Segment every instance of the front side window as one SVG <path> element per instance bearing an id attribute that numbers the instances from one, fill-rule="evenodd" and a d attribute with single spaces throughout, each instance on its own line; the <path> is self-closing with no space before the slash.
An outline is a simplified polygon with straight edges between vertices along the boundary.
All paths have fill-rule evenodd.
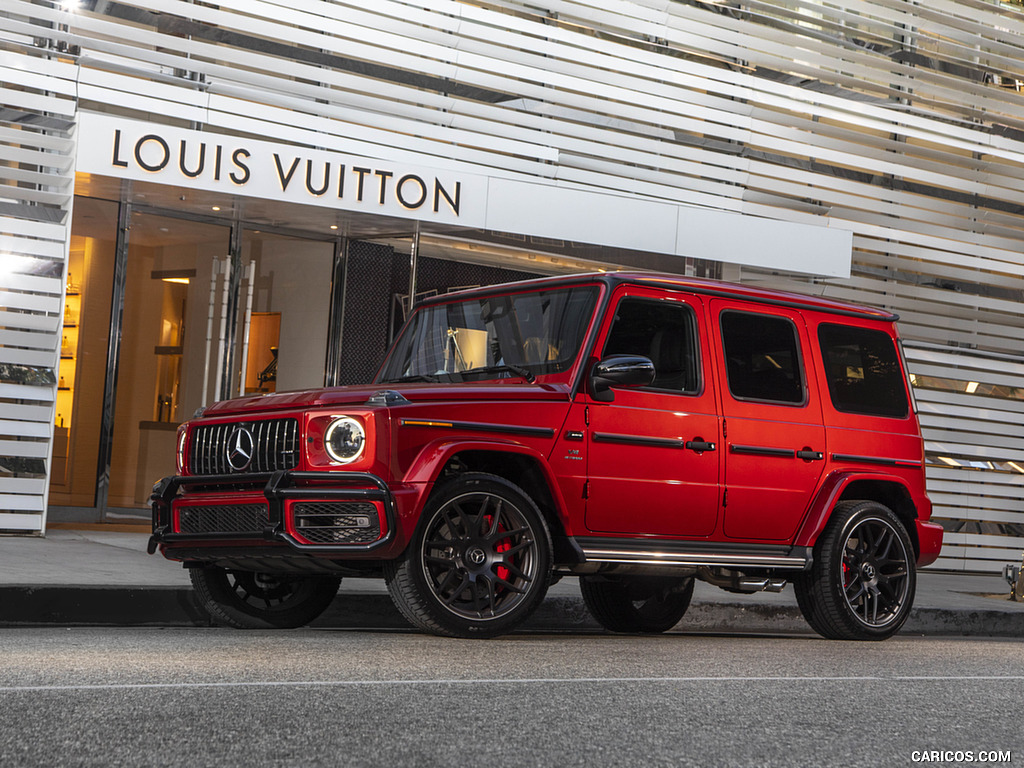
<path id="1" fill-rule="evenodd" d="M 647 355 L 654 363 L 656 375 L 650 388 L 692 394 L 697 393 L 700 383 L 694 312 L 687 305 L 674 302 L 634 298 L 626 298 L 619 303 L 613 324 L 603 351 L 603 357 L 615 354 Z"/>
<path id="2" fill-rule="evenodd" d="M 753 400 L 785 404 L 802 404 L 806 401 L 796 329 L 790 320 L 782 317 L 726 310 L 721 316 L 722 339 L 725 355 L 729 388 L 734 399 Z"/>
<path id="3" fill-rule="evenodd" d="M 899 357 L 893 338 L 883 331 L 836 324 L 821 324 L 818 335 L 832 403 L 839 412 L 897 418 L 905 418 L 908 413 L 908 401 Z"/>
<path id="4" fill-rule="evenodd" d="M 582 286 L 487 297 L 426 306 L 415 313 L 397 341 L 378 379 L 378 383 L 406 381 L 456 382 L 515 377 L 518 371 L 526 371 L 535 376 L 566 372 L 572 367 L 593 314 L 598 292 L 595 286 Z"/>

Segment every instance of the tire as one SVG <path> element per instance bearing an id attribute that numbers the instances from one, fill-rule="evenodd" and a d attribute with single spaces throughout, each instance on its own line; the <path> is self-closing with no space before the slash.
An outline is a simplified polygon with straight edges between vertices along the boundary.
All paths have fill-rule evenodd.
<path id="1" fill-rule="evenodd" d="M 544 599 L 551 577 L 551 538 L 541 512 L 521 488 L 500 477 L 482 473 L 465 473 L 439 484 L 427 504 L 411 541 L 402 557 L 384 564 L 388 590 L 397 608 L 414 626 L 431 633 L 450 637 L 485 638 L 509 632 L 527 618 Z"/>
<path id="2" fill-rule="evenodd" d="M 694 578 L 611 577 L 585 576 L 580 578 L 580 586 L 584 601 L 594 618 L 607 630 L 620 633 L 651 634 L 664 632 L 675 626 L 682 618 L 689 606 L 694 588 Z"/>
<path id="3" fill-rule="evenodd" d="M 884 640 L 898 632 L 910 614 L 916 589 L 916 570 L 914 549 L 904 524 L 889 508 L 872 501 L 848 501 L 838 504 L 814 548 L 814 562 L 810 571 L 800 576 L 794 583 L 799 608 L 812 628 L 825 638 L 848 640 Z"/>
<path id="4" fill-rule="evenodd" d="M 304 576 L 300 577 L 229 570 L 214 566 L 190 567 L 190 578 L 201 602 L 216 624 L 242 629 L 296 628 L 307 624 L 322 614 L 331 603 L 338 592 L 341 578 L 326 576 Z"/>

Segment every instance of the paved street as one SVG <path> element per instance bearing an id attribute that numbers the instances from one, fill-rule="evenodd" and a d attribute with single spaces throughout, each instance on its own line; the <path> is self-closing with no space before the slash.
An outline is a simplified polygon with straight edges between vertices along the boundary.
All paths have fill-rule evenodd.
<path id="1" fill-rule="evenodd" d="M 413 633 L 316 629 L 281 632 L 249 632 L 194 628 L 153 629 L 49 628 L 0 630 L 0 764 L 6 768 L 73 765 L 346 766 L 582 766 L 911 765 L 915 750 L 1011 750 L 1014 764 L 1024 763 L 1024 737 L 1017 714 L 1024 678 L 1024 645 L 1018 641 L 901 636 L 882 644 L 825 642 L 813 636 L 778 637 L 677 634 L 646 638 L 590 634 L 519 634 L 489 641 L 448 640 Z"/>

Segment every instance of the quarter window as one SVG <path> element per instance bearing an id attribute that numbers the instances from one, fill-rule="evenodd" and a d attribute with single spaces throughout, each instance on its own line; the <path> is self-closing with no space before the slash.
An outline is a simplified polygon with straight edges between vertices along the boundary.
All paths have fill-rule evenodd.
<path id="1" fill-rule="evenodd" d="M 626 298 L 619 303 L 613 325 L 604 348 L 604 356 L 619 354 L 643 355 L 649 357 L 655 365 L 656 377 L 650 388 L 690 394 L 697 394 L 700 384 L 694 313 L 690 307 L 676 302 L 634 298 Z"/>
<path id="2" fill-rule="evenodd" d="M 721 314 L 721 326 L 729 389 L 734 398 L 789 404 L 802 404 L 805 400 L 804 387 L 796 329 L 791 321 L 782 317 L 732 311 L 728 311 Z"/>
<path id="3" fill-rule="evenodd" d="M 901 365 L 894 341 L 889 334 L 881 331 L 837 324 L 821 324 L 818 333 L 832 404 L 840 412 L 898 418 L 905 418 L 908 413 L 908 402 Z"/>

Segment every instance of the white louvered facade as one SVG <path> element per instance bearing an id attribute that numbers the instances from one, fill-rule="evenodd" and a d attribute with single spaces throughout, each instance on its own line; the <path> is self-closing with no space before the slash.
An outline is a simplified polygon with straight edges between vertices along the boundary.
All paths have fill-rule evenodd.
<path id="1" fill-rule="evenodd" d="M 693 2 L 662 0 L 326 2 L 319 0 L 228 0 L 212 4 L 181 0 L 50 2 L 0 0 L 0 67 L 4 80 L 0 117 L 1 252 L 33 256 L 33 268 L 0 273 L 0 362 L 53 371 L 59 361 L 59 334 L 78 113 L 85 112 L 385 160 L 660 205 L 734 214 L 816 230 L 852 232 L 851 276 L 810 268 L 796 271 L 758 256 L 787 250 L 786 242 L 739 242 L 722 237 L 730 277 L 880 306 L 898 312 L 924 424 L 935 513 L 949 528 L 940 568 L 995 571 L 1024 551 L 1024 332 L 1024 8 L 1017 2 L 938 0 L 917 5 L 900 0 Z M 55 384 L 9 384 L 0 382 L 0 456 L 47 459 Z M 46 500 L 46 479 L 0 476 L 0 529 L 42 530 Z M 680 219 L 675 255 L 705 255 Z M 78 154 L 109 151 L 82 144 Z"/>
<path id="2" fill-rule="evenodd" d="M 76 65 L 56 60 L 26 36 L 5 34 L 0 52 L 0 70 L 4 84 L 0 109 L 0 272 L 0 531 L 37 532 L 46 527 L 47 467 L 50 458 L 64 294 L 64 282 L 73 197 L 77 101 L 75 97 Z"/>

